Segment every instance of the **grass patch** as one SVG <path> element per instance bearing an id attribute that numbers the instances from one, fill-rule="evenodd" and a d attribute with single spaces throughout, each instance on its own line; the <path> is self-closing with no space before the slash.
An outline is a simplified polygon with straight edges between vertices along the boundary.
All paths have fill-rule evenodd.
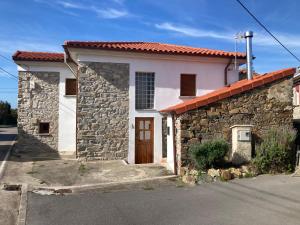
<path id="1" fill-rule="evenodd" d="M 81 163 L 78 169 L 79 172 L 81 176 L 85 174 L 83 173 L 86 173 L 88 171 L 88 167 L 87 169 L 86 165 L 82 164 Z"/>
<path id="2" fill-rule="evenodd" d="M 244 176 L 244 178 L 251 178 L 255 176 L 255 175 L 250 172 L 246 172 Z"/>

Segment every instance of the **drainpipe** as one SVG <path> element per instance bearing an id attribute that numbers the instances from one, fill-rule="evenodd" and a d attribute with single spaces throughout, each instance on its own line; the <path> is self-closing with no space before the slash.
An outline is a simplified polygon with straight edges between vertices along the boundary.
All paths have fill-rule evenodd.
<path id="1" fill-rule="evenodd" d="M 244 36 L 246 39 L 246 43 L 247 59 L 247 78 L 248 80 L 252 80 L 253 78 L 253 64 L 252 59 L 253 61 L 252 50 L 252 43 L 253 33 L 252 31 L 248 31 L 246 32 L 245 32 Z"/>
<path id="2" fill-rule="evenodd" d="M 228 69 L 229 67 L 232 63 L 232 59 L 230 59 L 224 70 L 224 86 L 227 86 L 228 84 Z"/>
<path id="3" fill-rule="evenodd" d="M 175 130 L 176 132 L 175 123 L 175 117 L 173 112 L 172 114 L 172 118 L 173 134 L 173 154 L 174 160 L 173 158 L 174 164 L 174 174 L 176 175 L 178 174 L 177 167 L 177 159 L 176 152 L 177 154 L 176 147 L 176 137 Z"/>

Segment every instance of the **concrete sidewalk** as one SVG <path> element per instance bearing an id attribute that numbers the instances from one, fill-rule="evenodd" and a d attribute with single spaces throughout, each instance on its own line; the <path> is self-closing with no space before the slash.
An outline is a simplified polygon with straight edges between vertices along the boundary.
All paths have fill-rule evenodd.
<path id="1" fill-rule="evenodd" d="M 17 220 L 18 214 L 19 205 L 20 197 L 20 192 L 18 191 L 7 191 L 0 189 L 0 200 L 1 198 L 0 205 L 0 224 L 3 225 L 15 225 Z"/>
<path id="2" fill-rule="evenodd" d="M 13 152 L 9 160 L 2 182 L 9 183 L 25 183 L 31 186 L 42 186 L 46 187 L 57 186 L 77 186 L 91 184 L 103 184 L 115 182 L 134 182 L 140 180 L 164 176 L 171 175 L 171 172 L 161 165 L 152 164 L 142 165 L 127 165 L 122 160 L 108 161 L 94 161 L 80 162 L 76 160 L 68 159 L 60 159 L 50 154 L 37 155 L 32 153 L 22 152 Z"/>

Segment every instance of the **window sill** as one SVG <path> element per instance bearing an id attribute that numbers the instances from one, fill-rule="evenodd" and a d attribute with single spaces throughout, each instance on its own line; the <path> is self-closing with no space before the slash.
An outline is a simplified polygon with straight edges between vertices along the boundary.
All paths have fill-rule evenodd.
<path id="1" fill-rule="evenodd" d="M 155 109 L 135 109 L 136 111 L 147 112 L 157 112 L 157 110 Z"/>
<path id="2" fill-rule="evenodd" d="M 191 99 L 196 98 L 196 96 L 179 96 L 179 99 Z"/>
<path id="3" fill-rule="evenodd" d="M 39 136 L 50 136 L 50 133 L 38 133 Z"/>
<path id="4" fill-rule="evenodd" d="M 76 97 L 78 95 L 65 95 L 63 96 L 68 98 L 69 97 Z"/>

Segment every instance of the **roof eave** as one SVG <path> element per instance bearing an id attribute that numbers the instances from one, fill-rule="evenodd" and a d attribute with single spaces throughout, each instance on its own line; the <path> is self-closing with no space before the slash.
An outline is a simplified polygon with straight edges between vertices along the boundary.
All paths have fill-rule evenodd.
<path id="1" fill-rule="evenodd" d="M 184 53 L 179 53 L 165 52 L 155 51 L 143 50 L 125 49 L 127 50 L 120 48 L 109 48 L 103 47 L 105 48 L 99 48 L 91 46 L 76 46 L 66 43 L 62 46 L 65 48 L 74 48 L 81 49 L 100 50 L 110 51 L 121 52 L 128 52 L 143 53 L 152 54 L 171 55 L 180 55 L 187 56 L 204 57 L 219 58 L 236 59 L 234 58 L 246 60 L 246 56 L 236 56 L 238 57 L 232 56 L 216 55 L 202 54 Z"/>

